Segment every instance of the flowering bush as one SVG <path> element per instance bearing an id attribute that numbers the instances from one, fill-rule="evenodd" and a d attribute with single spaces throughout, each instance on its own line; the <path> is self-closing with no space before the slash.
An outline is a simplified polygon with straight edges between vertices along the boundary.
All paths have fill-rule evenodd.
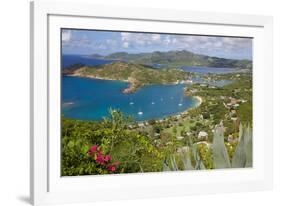
<path id="1" fill-rule="evenodd" d="M 112 111 L 112 118 L 103 120 L 98 122 L 92 121 L 84 121 L 67 119 L 63 118 L 62 127 L 62 161 L 61 172 L 62 176 L 93 175 L 123 173 L 152 172 L 162 171 L 165 152 L 163 152 L 163 148 L 160 149 L 155 146 L 152 139 L 148 136 L 144 134 L 139 134 L 139 132 L 126 129 L 127 121 L 120 112 Z"/>
<path id="2" fill-rule="evenodd" d="M 104 154 L 104 153 L 101 148 L 97 145 L 93 145 L 88 151 L 87 154 L 89 158 L 89 160 L 96 164 L 97 169 L 101 170 L 99 171 L 106 170 L 109 172 L 107 173 L 121 173 L 125 170 L 124 169 L 120 167 L 120 162 L 118 161 L 112 162 L 111 157 L 109 154 Z M 107 172 L 102 172 L 105 173 Z"/>

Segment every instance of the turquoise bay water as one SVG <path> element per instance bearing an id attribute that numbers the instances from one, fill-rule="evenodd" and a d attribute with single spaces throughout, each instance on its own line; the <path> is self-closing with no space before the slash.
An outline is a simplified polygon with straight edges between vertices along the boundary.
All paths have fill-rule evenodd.
<path id="1" fill-rule="evenodd" d="M 127 83 L 119 81 L 113 81 L 84 78 L 63 76 L 62 81 L 62 112 L 65 117 L 83 120 L 100 120 L 104 117 L 108 116 L 108 108 L 119 109 L 127 115 L 132 115 L 136 121 L 140 121 L 152 119 L 157 119 L 176 114 L 195 106 L 199 102 L 193 97 L 187 97 L 183 95 L 183 90 L 186 85 L 182 84 L 176 85 L 153 85 L 144 87 L 132 94 L 123 94 L 122 92 L 128 85 Z M 62 55 L 62 68 L 68 67 L 74 64 L 84 64 L 90 66 L 94 66 L 114 62 L 111 60 L 96 59 L 79 55 Z M 236 72 L 236 69 L 230 68 L 218 68 L 196 67 L 190 67 L 186 66 L 180 68 L 186 71 L 193 72 L 202 75 L 207 75 L 208 73 L 217 74 L 231 73 Z M 232 81 L 227 80 L 222 80 L 213 82 L 209 82 L 199 77 L 194 77 L 193 82 L 203 83 L 215 86 L 224 86 Z M 165 65 L 159 64 L 151 64 L 156 70 L 165 67 Z"/>
<path id="2" fill-rule="evenodd" d="M 152 119 L 157 119 L 176 114 L 190 108 L 195 107 L 198 102 L 198 100 L 193 97 L 184 96 L 183 90 L 186 85 L 182 84 L 174 85 L 152 85 L 144 87 L 131 94 L 125 94 L 121 92 L 129 85 L 126 82 L 101 80 L 85 78 L 64 76 L 62 79 L 62 112 L 65 117 L 70 118 L 84 120 L 100 120 L 104 117 L 108 116 L 108 108 L 119 109 L 124 113 L 133 116 L 135 120 L 140 121 Z"/>

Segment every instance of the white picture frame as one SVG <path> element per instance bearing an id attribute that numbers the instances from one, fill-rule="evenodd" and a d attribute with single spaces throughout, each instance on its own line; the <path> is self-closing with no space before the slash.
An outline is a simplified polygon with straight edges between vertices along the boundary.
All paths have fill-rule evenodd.
<path id="1" fill-rule="evenodd" d="M 272 154 L 273 142 L 273 88 L 272 81 L 273 77 L 272 46 L 272 17 L 262 16 L 183 11 L 156 9 L 146 9 L 119 7 L 111 7 L 99 5 L 42 1 L 33 1 L 31 5 L 31 181 L 30 186 L 32 203 L 36 205 L 54 203 L 89 202 L 95 201 L 174 196 L 178 196 L 194 194 L 205 194 L 225 192 L 239 192 L 271 189 L 273 181 L 272 166 L 273 158 Z M 60 62 L 59 39 L 58 31 L 65 27 L 95 29 L 99 28 L 112 30 L 169 32 L 184 33 L 206 34 L 210 35 L 249 36 L 255 38 L 254 47 L 253 68 L 254 83 L 253 87 L 254 103 L 254 166 L 250 169 L 239 169 L 208 171 L 160 173 L 74 177 L 60 177 L 59 171 L 60 167 L 59 159 L 60 151 L 60 105 L 60 83 L 59 66 Z"/>

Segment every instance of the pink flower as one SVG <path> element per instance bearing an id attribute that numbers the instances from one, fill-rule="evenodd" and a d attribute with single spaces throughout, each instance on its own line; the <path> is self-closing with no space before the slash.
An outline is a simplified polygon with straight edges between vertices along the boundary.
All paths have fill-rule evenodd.
<path id="1" fill-rule="evenodd" d="M 98 147 L 99 146 L 95 145 L 91 147 L 90 150 L 92 152 L 96 152 L 98 148 Z"/>
<path id="2" fill-rule="evenodd" d="M 97 151 L 98 147 L 99 146 L 95 145 L 91 147 L 87 153 L 87 154 L 91 156 L 91 155 Z"/>
<path id="3" fill-rule="evenodd" d="M 112 165 L 110 165 L 109 167 L 108 165 L 108 170 L 112 172 L 116 171 L 116 167 Z"/>
<path id="4" fill-rule="evenodd" d="M 106 155 L 104 159 L 106 161 L 110 161 L 111 158 L 110 155 Z"/>
<path id="5" fill-rule="evenodd" d="M 96 161 L 98 163 L 102 164 L 104 162 L 103 155 L 99 154 L 98 155 Z"/>
<path id="6" fill-rule="evenodd" d="M 104 162 L 99 163 L 104 166 L 107 164 Z"/>

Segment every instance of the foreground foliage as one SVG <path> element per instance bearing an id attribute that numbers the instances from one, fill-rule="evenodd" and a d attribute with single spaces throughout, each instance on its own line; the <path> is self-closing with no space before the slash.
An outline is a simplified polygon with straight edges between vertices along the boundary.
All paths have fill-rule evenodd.
<path id="1" fill-rule="evenodd" d="M 216 169 L 225 168 L 243 168 L 252 166 L 252 137 L 251 128 L 240 125 L 239 130 L 239 140 L 237 144 L 231 145 L 224 141 L 224 132 L 225 128 L 221 124 L 215 127 L 213 142 L 193 142 L 191 138 L 185 146 L 180 145 L 175 141 L 168 145 L 163 144 L 157 145 L 154 142 L 149 136 L 127 128 L 131 122 L 130 118 L 123 115 L 120 111 L 110 110 L 110 118 L 107 118 L 100 122 L 83 121 L 63 119 L 62 144 L 62 176 L 68 176 L 102 174 L 150 172 L 189 170 Z"/>
<path id="2" fill-rule="evenodd" d="M 190 170 L 211 169 L 236 168 L 241 168 L 252 167 L 252 134 L 250 126 L 244 127 L 240 123 L 239 138 L 239 142 L 235 148 L 235 152 L 230 156 L 228 150 L 224 141 L 224 127 L 221 125 L 216 126 L 214 133 L 213 145 L 206 145 L 202 153 L 202 145 L 194 144 L 179 151 L 179 153 L 171 155 L 169 159 L 164 164 L 164 171 Z"/>
<path id="3" fill-rule="evenodd" d="M 127 130 L 126 126 L 130 119 L 122 115 L 121 112 L 114 110 L 110 110 L 111 118 L 105 119 L 101 122 L 88 122 L 75 120 L 63 119 L 62 144 L 62 175 L 65 176 L 80 175 L 101 174 L 118 173 L 151 172 L 162 171 L 162 163 L 164 160 L 164 153 L 154 146 L 149 138 L 133 131 Z M 116 167 L 114 171 L 108 169 L 107 165 L 102 165 L 96 161 L 98 157 L 101 159 L 107 155 L 110 156 L 111 163 L 118 162 L 118 168 Z M 93 156 L 89 157 L 89 149 L 94 145 L 98 146 L 102 156 Z M 98 153 L 94 155 L 100 155 Z"/>

